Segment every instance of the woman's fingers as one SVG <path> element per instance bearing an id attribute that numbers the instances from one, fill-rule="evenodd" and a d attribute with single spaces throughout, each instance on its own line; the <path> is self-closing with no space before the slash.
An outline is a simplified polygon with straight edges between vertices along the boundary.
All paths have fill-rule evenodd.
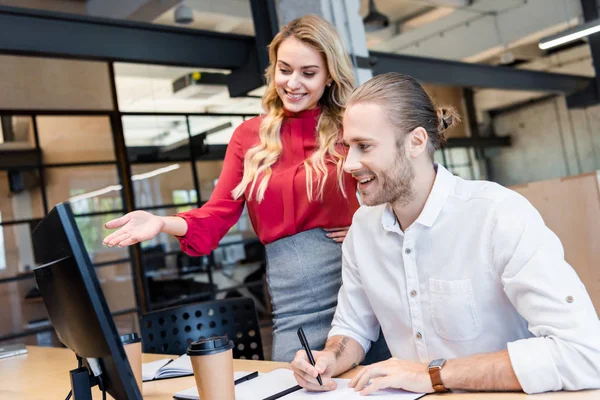
<path id="1" fill-rule="evenodd" d="M 330 230 L 332 231 L 327 230 L 329 233 L 326 234 L 327 237 L 338 243 L 342 243 L 344 240 L 346 236 L 348 231 L 347 228 L 343 228 L 340 230 Z"/>
<path id="2" fill-rule="evenodd" d="M 118 245 L 125 240 L 129 238 L 130 238 L 131 234 L 128 232 L 121 232 L 120 230 L 115 232 L 115 234 L 119 234 L 112 238 L 108 240 L 107 241 L 108 237 L 104 240 L 103 244 L 107 245 L 110 247 L 116 246 Z"/>
<path id="3" fill-rule="evenodd" d="M 132 236 L 126 239 L 119 243 L 119 247 L 124 247 L 132 245 L 137 243 L 141 241 L 137 238 Z"/>
<path id="4" fill-rule="evenodd" d="M 326 234 L 327 237 L 332 238 L 337 238 L 342 237 L 342 238 L 346 236 L 347 232 L 347 231 L 343 230 L 345 231 L 336 231 Z"/>
<path id="5" fill-rule="evenodd" d="M 113 229 L 118 228 L 126 224 L 130 220 L 130 216 L 127 214 L 119 218 L 115 219 L 114 219 L 105 223 L 105 228 L 109 229 Z"/>
<path id="6" fill-rule="evenodd" d="M 108 245 L 116 239 L 121 236 L 125 233 L 123 230 L 124 229 L 120 229 L 114 232 L 113 232 L 104 238 L 103 242 L 101 242 L 105 245 Z"/>
<path id="7" fill-rule="evenodd" d="M 349 227 L 345 227 L 329 228 L 324 228 L 324 230 L 328 232 L 332 232 L 344 230 L 346 231 L 351 227 L 347 226 Z"/>

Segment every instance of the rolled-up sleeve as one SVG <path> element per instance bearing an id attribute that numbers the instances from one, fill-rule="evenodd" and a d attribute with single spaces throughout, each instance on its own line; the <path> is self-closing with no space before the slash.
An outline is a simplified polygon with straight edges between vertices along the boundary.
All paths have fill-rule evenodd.
<path id="1" fill-rule="evenodd" d="M 360 271 L 356 264 L 354 253 L 355 244 L 353 242 L 354 235 L 352 233 L 354 228 L 351 227 L 343 243 L 342 278 L 342 286 L 338 295 L 338 303 L 332 323 L 332 328 L 327 337 L 338 335 L 348 336 L 357 341 L 362 347 L 366 355 L 372 343 L 378 339 L 379 331 L 380 327 L 369 301 L 363 289 L 361 282 Z"/>
<path id="2" fill-rule="evenodd" d="M 243 174 L 244 151 L 240 141 L 244 131 L 244 125 L 240 125 L 235 131 L 227 147 L 222 169 L 216 186 L 208 202 L 199 208 L 176 214 L 185 220 L 188 226 L 186 234 L 179 238 L 181 250 L 190 255 L 195 256 L 206 255 L 218 247 L 220 241 L 234 224 L 238 221 L 243 211 L 245 200 L 243 196 L 238 199 L 234 199 L 231 192 L 241 181 Z"/>
<path id="3" fill-rule="evenodd" d="M 555 234 L 547 227 L 534 207 L 522 196 L 516 194 L 498 205 L 491 241 L 492 263 L 501 277 L 505 292 L 512 303 L 528 324 L 528 329 L 536 336 L 508 343 L 508 350 L 512 366 L 523 389 L 527 394 L 550 391 L 600 388 L 600 321 L 585 287 L 574 270 L 565 260 L 562 244 Z"/>

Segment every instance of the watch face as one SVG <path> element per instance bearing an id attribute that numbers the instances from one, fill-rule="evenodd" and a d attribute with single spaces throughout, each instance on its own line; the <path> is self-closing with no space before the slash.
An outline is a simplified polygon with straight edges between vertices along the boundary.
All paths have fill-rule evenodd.
<path id="1" fill-rule="evenodd" d="M 431 361 L 431 363 L 429 364 L 429 368 L 440 368 L 440 369 L 445 365 L 446 361 L 445 359 L 438 359 Z"/>

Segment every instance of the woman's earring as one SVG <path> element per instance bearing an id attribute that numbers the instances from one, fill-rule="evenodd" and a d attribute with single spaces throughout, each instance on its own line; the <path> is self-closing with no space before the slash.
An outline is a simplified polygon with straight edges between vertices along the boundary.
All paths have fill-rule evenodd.
<path id="1" fill-rule="evenodd" d="M 329 87 L 331 87 L 331 82 L 326 85 Z"/>

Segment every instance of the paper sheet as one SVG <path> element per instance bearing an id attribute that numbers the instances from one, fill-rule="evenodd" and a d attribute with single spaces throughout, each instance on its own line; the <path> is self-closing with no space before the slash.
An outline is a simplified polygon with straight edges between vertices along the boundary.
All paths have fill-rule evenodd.
<path id="1" fill-rule="evenodd" d="M 143 382 L 153 380 L 159 370 L 172 360 L 168 359 L 163 359 L 152 362 L 142 364 L 142 378 Z"/>
<path id="2" fill-rule="evenodd" d="M 286 389 L 298 385 L 291 370 L 283 369 L 278 369 L 269 373 L 259 374 L 259 377 L 239 384 L 235 386 L 236 400 L 261 400 Z M 383 390 L 375 393 L 367 397 L 362 396 L 352 388 L 348 388 L 349 379 L 335 379 L 338 386 L 336 390 L 327 392 L 310 392 L 303 389 L 285 396 L 281 400 L 299 400 L 303 399 L 324 400 L 344 400 L 359 399 L 364 400 L 368 398 L 380 398 L 404 400 L 414 400 L 423 396 L 423 393 L 415 393 L 398 390 Z M 178 393 L 175 397 L 185 399 L 199 399 L 196 387 L 194 387 Z M 250 372 L 236 372 L 234 379 L 238 379 Z"/>

